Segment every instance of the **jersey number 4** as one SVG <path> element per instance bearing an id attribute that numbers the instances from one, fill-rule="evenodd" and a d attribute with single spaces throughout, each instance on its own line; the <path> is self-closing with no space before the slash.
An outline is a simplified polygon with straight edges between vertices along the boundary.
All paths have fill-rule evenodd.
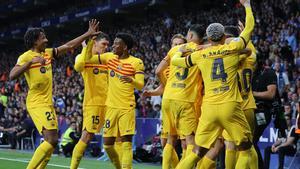
<path id="1" fill-rule="evenodd" d="M 213 81 L 217 80 L 221 80 L 222 82 L 226 82 L 227 78 L 227 73 L 225 72 L 223 59 L 222 58 L 218 58 L 214 60 L 212 67 L 212 76 L 211 76 Z"/>

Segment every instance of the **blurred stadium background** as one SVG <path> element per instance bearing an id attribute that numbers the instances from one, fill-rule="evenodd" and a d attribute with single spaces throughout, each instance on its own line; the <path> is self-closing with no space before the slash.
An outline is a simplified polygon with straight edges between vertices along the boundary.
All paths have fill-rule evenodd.
<path id="1" fill-rule="evenodd" d="M 180 0 L 60 0 L 8 0 L 0 2 L 0 108 L 0 143 L 2 148 L 0 152 L 0 168 L 12 169 L 19 168 L 25 168 L 26 160 L 30 159 L 34 148 L 39 144 L 41 139 L 27 115 L 25 101 L 27 90 L 25 78 L 21 78 L 15 81 L 8 81 L 9 70 L 14 66 L 19 55 L 25 51 L 23 37 L 28 27 L 44 27 L 49 41 L 48 47 L 57 46 L 83 33 L 87 28 L 87 21 L 92 18 L 100 20 L 101 31 L 106 32 L 112 39 L 118 31 L 128 32 L 134 35 L 137 45 L 132 51 L 135 55 L 143 60 L 146 68 L 145 75 L 146 89 L 156 88 L 159 84 L 154 72 L 157 65 L 163 59 L 170 47 L 170 40 L 173 34 L 180 33 L 185 34 L 189 26 L 194 23 L 206 24 L 213 22 L 218 22 L 228 25 L 235 25 L 239 18 L 245 18 L 238 2 L 234 0 L 192 0 L 186 1 Z M 283 89 L 282 100 L 291 106 L 292 119 L 296 117 L 299 110 L 300 78 L 300 16 L 299 12 L 300 6 L 300 0 L 253 0 L 252 4 L 256 20 L 256 25 L 252 38 L 254 44 L 258 51 L 258 57 L 262 58 L 273 67 L 275 63 L 279 63 L 281 67 L 280 71 L 288 75 L 288 82 L 278 87 Z M 53 71 L 53 98 L 59 122 L 60 136 L 67 129 L 70 122 L 74 120 L 80 123 L 82 119 L 83 82 L 80 75 L 73 70 L 75 56 L 80 52 L 81 48 L 68 53 L 59 64 L 54 62 Z M 160 168 L 161 148 L 159 143 L 161 104 L 161 97 L 152 97 L 145 99 L 141 99 L 141 92 L 135 91 L 136 99 L 137 131 L 134 140 L 135 162 L 146 162 L 152 164 L 136 164 L 134 168 Z M 112 165 L 107 162 L 96 161 L 103 153 L 101 146 L 101 132 L 86 152 L 86 159 L 82 160 L 81 168 L 112 168 Z M 277 133 L 272 124 L 266 130 L 260 145 L 262 149 L 276 140 Z M 70 158 L 65 159 L 64 155 L 57 155 L 51 160 L 49 168 L 68 168 Z M 287 158 L 286 162 L 287 166 L 291 162 Z M 16 145 L 17 140 L 23 141 Z M 19 134 L 25 129 L 25 134 Z M 59 147 L 55 153 L 59 154 Z M 277 157 L 272 158 L 273 163 Z M 272 167 L 276 168 L 277 162 Z M 102 156 L 101 160 L 106 159 Z"/>

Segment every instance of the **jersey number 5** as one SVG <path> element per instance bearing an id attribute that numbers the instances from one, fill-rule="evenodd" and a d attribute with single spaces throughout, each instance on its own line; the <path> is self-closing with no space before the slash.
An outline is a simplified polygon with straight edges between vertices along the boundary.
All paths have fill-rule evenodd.
<path id="1" fill-rule="evenodd" d="M 222 58 L 218 58 L 214 60 L 212 68 L 212 76 L 211 76 L 213 81 L 218 80 L 222 80 L 222 82 L 226 82 L 227 78 L 227 73 L 225 72 L 223 59 Z"/>

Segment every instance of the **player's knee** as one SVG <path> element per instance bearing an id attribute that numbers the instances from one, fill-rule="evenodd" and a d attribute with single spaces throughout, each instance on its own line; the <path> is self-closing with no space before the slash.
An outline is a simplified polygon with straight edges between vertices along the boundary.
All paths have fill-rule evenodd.
<path id="1" fill-rule="evenodd" d="M 231 150 L 235 150 L 236 148 L 235 144 L 232 142 L 227 142 L 226 140 L 225 146 L 226 144 L 226 149 Z"/>
<path id="2" fill-rule="evenodd" d="M 237 147 L 238 150 L 241 151 L 247 150 L 251 148 L 252 147 L 252 143 L 249 141 L 245 142 L 243 142 L 239 145 Z"/>
<path id="3" fill-rule="evenodd" d="M 187 145 L 185 139 L 181 139 L 181 145 L 182 149 L 187 149 Z"/>
<path id="4" fill-rule="evenodd" d="M 209 149 L 203 148 L 205 147 L 194 146 L 193 152 L 196 154 L 198 155 L 196 156 L 199 156 L 201 158 L 207 153 Z"/>
<path id="5" fill-rule="evenodd" d="M 85 130 L 82 132 L 81 139 L 80 137 L 81 141 L 82 141 L 87 144 L 91 141 L 94 135 L 93 133 L 89 133 L 89 132 Z"/>

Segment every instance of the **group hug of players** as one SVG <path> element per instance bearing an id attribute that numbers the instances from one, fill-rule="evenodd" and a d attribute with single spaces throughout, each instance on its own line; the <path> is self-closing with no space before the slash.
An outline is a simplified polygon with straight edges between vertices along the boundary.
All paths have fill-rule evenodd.
<path id="1" fill-rule="evenodd" d="M 156 90 L 144 91 L 143 95 L 147 96 L 163 94 L 162 109 L 163 131 L 162 136 L 164 141 L 163 160 L 162 168 L 166 169 L 173 168 L 182 169 L 203 168 L 215 168 L 214 161 L 222 144 L 219 138 L 223 137 L 226 141 L 226 168 L 257 168 L 257 156 L 252 144 L 255 102 L 251 91 L 250 82 L 256 58 L 255 49 L 250 40 L 251 34 L 254 28 L 254 18 L 249 0 L 240 0 L 246 11 L 245 28 L 232 26 L 225 27 L 218 23 L 210 24 L 206 29 L 200 25 L 192 25 L 185 38 L 181 35 L 175 35 L 172 39 L 172 48 L 158 67 L 156 71 L 161 84 Z M 81 53 L 76 58 L 74 67 L 76 71 L 80 72 L 84 80 L 83 125 L 83 134 L 73 150 L 70 169 L 78 168 L 80 161 L 89 142 L 103 125 L 104 148 L 116 169 L 132 169 L 132 137 L 135 132 L 135 106 L 134 89 L 141 90 L 144 86 L 144 66 L 141 60 L 129 54 L 129 50 L 133 47 L 134 42 L 131 35 L 124 33 L 117 34 L 112 45 L 112 52 L 106 52 L 109 45 L 109 37 L 98 30 L 99 24 L 96 20 L 90 20 L 88 32 L 56 48 L 46 48 L 48 40 L 43 29 L 39 28 L 29 29 L 24 36 L 25 44 L 29 50 L 19 56 L 17 63 L 10 73 L 10 79 L 14 79 L 24 74 L 29 88 L 26 103 L 27 109 L 36 127 L 45 140 L 36 150 L 27 167 L 29 169 L 41 169 L 45 168 L 58 142 L 58 127 L 56 114 L 52 102 L 52 61 L 57 60 L 68 51 L 77 47 L 88 38 L 88 43 L 84 46 Z M 174 149 L 175 143 L 178 138 L 182 139 L 183 153 L 180 162 Z"/>

